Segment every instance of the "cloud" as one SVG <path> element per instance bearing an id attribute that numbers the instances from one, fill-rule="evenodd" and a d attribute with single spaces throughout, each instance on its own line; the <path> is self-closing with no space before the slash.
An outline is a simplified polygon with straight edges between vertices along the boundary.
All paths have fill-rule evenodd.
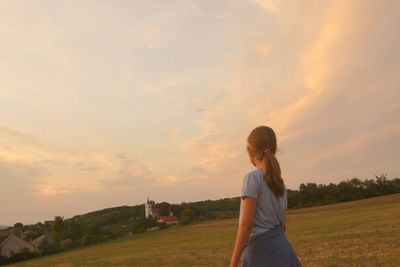
<path id="1" fill-rule="evenodd" d="M 395 10 L 400 10 L 398 3 L 391 2 L 391 12 L 387 13 L 371 2 L 366 6 L 358 2 L 337 2 L 329 8 L 329 13 L 322 24 L 319 36 L 311 46 L 302 53 L 299 62 L 302 71 L 296 76 L 297 83 L 303 86 L 305 94 L 292 104 L 276 111 L 272 119 L 278 122 L 284 118 L 283 131 L 289 134 L 283 144 L 291 153 L 285 160 L 291 170 L 291 176 L 302 174 L 297 180 L 307 180 L 307 179 L 332 181 L 354 176 L 367 176 L 372 177 L 387 168 L 394 176 L 397 170 L 387 164 L 397 156 L 391 154 L 394 158 L 384 158 L 379 153 L 363 154 L 372 146 L 390 147 L 400 147 L 400 142 L 383 136 L 394 136 L 398 131 L 398 119 L 393 115 L 400 112 L 398 102 L 400 94 L 396 88 L 399 73 L 399 56 L 393 54 L 388 47 L 399 46 L 399 34 L 382 34 L 383 30 L 395 24 Z"/>
<path id="2" fill-rule="evenodd" d="M 9 224 L 19 221 L 24 218 L 31 216 L 35 209 L 34 207 L 38 204 L 34 196 L 37 186 L 41 183 L 43 175 L 46 175 L 46 170 L 39 165 L 26 163 L 19 161 L 10 161 L 0 158 L 0 175 L 1 179 L 0 194 L 0 213 L 3 215 L 0 223 Z M 22 211 L 21 207 L 25 207 L 26 210 Z M 27 214 L 20 214 L 23 212 Z"/>
<path id="3" fill-rule="evenodd" d="M 79 188 L 74 188 L 66 187 L 60 186 L 62 187 L 55 187 L 49 186 L 42 188 L 39 192 L 39 194 L 42 196 L 50 196 L 55 195 L 66 194 L 74 192 L 76 192 L 81 189 Z"/>
<path id="4" fill-rule="evenodd" d="M 35 191 L 35 186 L 41 182 L 41 178 L 47 173 L 45 169 L 40 166 L 36 164 L 31 164 L 18 161 L 7 161 L 3 159 L 0 159 L 0 176 L 2 177 L 1 186 L 1 194 L 0 192 L 1 201 L 3 204 L 9 201 L 22 201 L 20 200 L 29 201 L 32 195 Z"/>
<path id="5" fill-rule="evenodd" d="M 141 189 L 148 188 L 150 184 L 154 179 L 150 170 L 136 159 L 126 154 L 121 153 L 115 155 L 118 160 L 118 168 L 114 171 L 111 174 L 108 178 L 100 178 L 98 181 L 105 186 L 106 190 L 111 190 L 116 189 L 126 191 L 138 191 Z"/>
<path id="6" fill-rule="evenodd" d="M 276 36 L 242 39 L 251 42 L 241 61 L 233 65 L 231 79 L 220 88 L 229 94 L 224 98 L 212 104 L 196 122 L 200 130 L 196 136 L 186 139 L 181 146 L 187 157 L 186 163 L 202 175 L 204 181 L 213 177 L 226 181 L 234 174 L 240 177 L 249 167 L 243 148 L 245 138 L 251 129 L 259 125 L 269 125 L 275 130 L 282 153 L 278 155 L 282 161 L 284 176 L 290 187 L 310 179 L 328 182 L 355 175 L 372 177 L 386 166 L 395 174 L 396 168 L 388 164 L 398 154 L 391 152 L 392 158 L 384 159 L 374 152 L 363 160 L 357 160 L 370 145 L 385 147 L 392 146 L 399 147 L 400 142 L 383 136 L 396 136 L 398 120 L 400 94 L 397 88 L 399 73 L 399 56 L 393 54 L 393 47 L 399 47 L 399 35 L 385 31 L 397 23 L 396 11 L 400 10 L 398 3 L 392 2 L 389 14 L 372 3 L 325 2 L 314 6 L 311 10 L 319 14 L 311 19 L 307 15 L 308 4 L 297 10 L 284 4 L 280 7 L 283 14 L 289 7 L 292 12 L 289 20 L 285 17 L 277 23 L 277 28 L 291 32 L 297 31 L 292 40 L 286 35 L 277 35 L 280 47 L 270 40 Z M 285 53 L 296 53 L 286 62 L 281 50 L 283 46 Z M 287 68 L 283 78 L 279 71 Z M 259 57 L 247 57 L 258 52 Z M 221 169 L 232 169 L 224 174 Z M 361 5 L 363 12 L 357 12 Z M 344 164 L 338 169 L 339 163 Z"/>
<path id="7" fill-rule="evenodd" d="M 398 174 L 397 162 L 399 147 L 399 89 L 399 35 L 394 26 L 400 24 L 398 13 L 400 9 L 398 1 L 389 1 L 382 5 L 375 1 L 241 1 L 148 3 L 126 2 L 122 5 L 115 5 L 110 2 L 86 2 L 80 6 L 67 2 L 55 5 L 49 2 L 24 4 L 18 3 L 0 8 L 4 22 L 0 28 L 2 66 L 7 70 L 0 74 L 4 85 L 0 93 L 1 105 L 6 112 L 0 130 L 0 156 L 9 175 L 30 176 L 31 185 L 22 189 L 32 193 L 41 203 L 52 199 L 53 207 L 35 206 L 38 213 L 55 214 L 57 204 L 70 207 L 82 200 L 86 209 L 127 202 L 139 202 L 149 194 L 167 201 L 188 201 L 237 195 L 244 174 L 252 169 L 245 150 L 245 140 L 250 131 L 258 125 L 270 125 L 278 136 L 279 159 L 288 188 L 297 188 L 300 183 L 309 181 L 330 182 L 349 176 L 372 176 L 386 169 L 388 173 Z"/>
<path id="8" fill-rule="evenodd" d="M 282 1 L 280 0 L 249 0 L 249 1 L 254 3 L 260 6 L 264 9 L 269 12 L 271 12 L 275 13 L 280 11 L 280 6 Z"/>

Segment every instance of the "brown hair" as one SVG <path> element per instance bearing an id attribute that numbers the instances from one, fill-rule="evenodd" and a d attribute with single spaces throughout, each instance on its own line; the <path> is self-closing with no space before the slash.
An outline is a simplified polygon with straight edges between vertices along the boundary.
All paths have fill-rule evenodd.
<path id="1" fill-rule="evenodd" d="M 252 130 L 247 139 L 248 147 L 247 145 L 247 150 L 250 155 L 256 158 L 264 163 L 263 174 L 264 179 L 271 190 L 277 198 L 283 196 L 284 192 L 284 182 L 281 176 L 281 171 L 279 163 L 275 155 L 277 148 L 277 141 L 275 133 L 271 127 L 265 126 L 259 126 Z"/>

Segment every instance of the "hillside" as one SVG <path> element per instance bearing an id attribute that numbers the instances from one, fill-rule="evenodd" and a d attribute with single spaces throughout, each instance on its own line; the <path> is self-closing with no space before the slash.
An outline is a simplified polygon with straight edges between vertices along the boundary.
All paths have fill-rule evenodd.
<path id="1" fill-rule="evenodd" d="M 287 235 L 304 266 L 400 266 L 400 260 L 400 211 L 400 194 L 383 196 L 343 203 L 291 210 L 287 211 Z M 12 267 L 35 266 L 94 266 L 98 267 L 107 266 L 227 266 L 234 244 L 237 228 L 238 218 L 201 222 L 188 226 L 176 226 L 163 230 L 145 233 L 69 251 L 11 265 Z"/>

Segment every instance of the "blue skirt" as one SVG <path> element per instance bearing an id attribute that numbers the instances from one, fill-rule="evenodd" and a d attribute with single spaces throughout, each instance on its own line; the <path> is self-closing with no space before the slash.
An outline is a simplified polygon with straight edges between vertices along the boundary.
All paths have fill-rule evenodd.
<path id="1" fill-rule="evenodd" d="M 249 240 L 248 245 L 245 247 L 242 267 L 302 267 L 302 266 L 294 250 L 286 236 L 281 225 L 279 225 L 267 231 L 253 236 Z"/>

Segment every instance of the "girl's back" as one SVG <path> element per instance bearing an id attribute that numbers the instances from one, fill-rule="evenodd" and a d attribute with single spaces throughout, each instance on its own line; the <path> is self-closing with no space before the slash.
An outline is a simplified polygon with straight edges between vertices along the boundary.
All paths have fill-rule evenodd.
<path id="1" fill-rule="evenodd" d="M 257 199 L 257 204 L 253 227 L 250 236 L 251 237 L 269 230 L 279 225 L 284 225 L 285 211 L 287 207 L 287 193 L 286 186 L 283 197 L 277 198 L 270 189 L 267 184 L 262 175 L 262 170 L 258 168 L 250 172 L 243 178 L 243 182 L 241 195 L 241 199 L 239 221 L 240 222 L 242 215 L 243 199 L 245 196 L 252 197 Z"/>

